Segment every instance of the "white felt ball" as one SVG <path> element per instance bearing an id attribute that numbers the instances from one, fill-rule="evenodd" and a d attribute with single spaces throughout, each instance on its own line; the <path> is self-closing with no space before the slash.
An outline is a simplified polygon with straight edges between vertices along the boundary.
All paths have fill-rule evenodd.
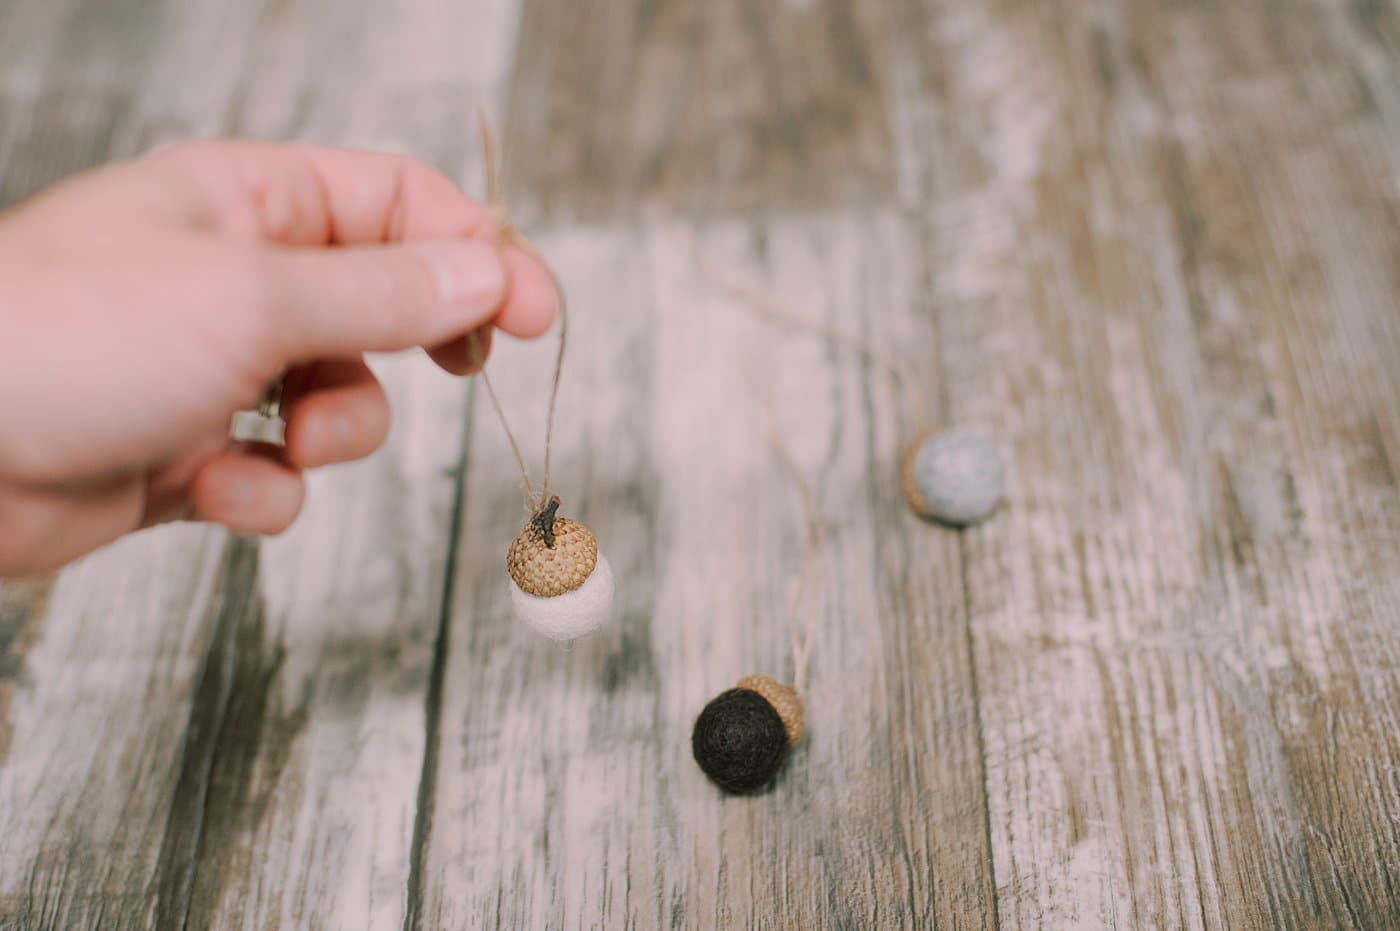
<path id="1" fill-rule="evenodd" d="M 920 513 L 951 524 L 966 525 L 985 519 L 995 510 L 1005 494 L 1004 466 L 999 448 L 991 440 L 969 428 L 956 427 L 927 438 L 910 453 L 905 465 L 905 490 L 912 506 Z"/>
<path id="2" fill-rule="evenodd" d="M 594 569 L 579 588 L 551 597 L 541 597 L 524 592 L 512 578 L 509 582 L 512 604 L 516 617 L 542 635 L 558 641 L 571 640 L 596 632 L 611 615 L 614 596 L 614 581 L 607 558 L 599 551 Z"/>

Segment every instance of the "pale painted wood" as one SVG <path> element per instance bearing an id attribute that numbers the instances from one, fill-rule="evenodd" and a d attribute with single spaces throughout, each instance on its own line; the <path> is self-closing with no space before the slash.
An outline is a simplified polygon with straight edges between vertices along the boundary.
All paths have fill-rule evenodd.
<path id="1" fill-rule="evenodd" d="M 892 142 L 887 124 L 886 76 L 896 64 L 888 49 L 898 4 L 781 0 L 756 5 L 743 0 L 613 0 L 595 5 L 567 0 L 528 0 L 510 95 L 515 172 L 523 194 L 522 217 L 533 222 L 563 223 L 629 216 L 639 203 L 657 204 L 689 217 L 723 217 L 745 212 L 842 207 L 864 210 L 889 198 Z"/>
<path id="2" fill-rule="evenodd" d="M 160 905 L 158 863 L 166 836 L 181 762 L 180 747 L 189 719 L 188 697 L 194 692 L 216 626 L 217 592 L 226 546 L 219 534 L 208 530 L 189 528 L 132 539 L 71 569 L 37 602 L 19 643 L 11 643 L 3 686 L 8 752 L 0 762 L 0 913 L 7 928 L 148 928 Z"/>
<path id="3" fill-rule="evenodd" d="M 1394 34 L 1393 7 L 1370 5 L 1382 31 L 1368 36 L 1341 5 L 1219 4 L 957 4 L 932 7 L 915 19 L 912 80 L 929 95 L 904 97 L 909 193 L 925 219 L 949 419 L 987 424 L 1012 452 L 1011 503 L 1003 516 L 965 535 L 966 572 L 984 738 L 999 917 L 1002 928 L 1381 928 L 1400 920 L 1399 784 L 1400 504 L 1393 465 L 1400 422 L 1400 323 L 1393 179 L 1397 176 L 1393 91 L 1351 70 L 1356 58 L 1395 73 L 1361 48 Z"/>
<path id="4" fill-rule="evenodd" d="M 186 527 L 140 536 L 86 560 L 57 579 L 6 588 L 7 618 L 0 685 L 0 740 L 11 752 L 0 752 L 0 924 L 8 928 L 146 928 L 180 909 L 178 879 L 167 868 L 170 837 L 180 832 L 176 790 L 194 696 L 226 623 L 220 591 L 232 553 L 219 533 Z M 3 62 L 0 66 L 0 196 L 6 203 L 58 177 L 131 149 L 116 137 L 141 92 L 145 62 L 140 34 L 110 28 L 127 18 L 151 15 L 151 5 L 125 2 L 108 5 L 114 21 L 98 15 L 85 25 L 107 33 L 102 43 L 74 23 L 81 11 L 73 4 L 11 4 L 4 6 Z"/>
<path id="5" fill-rule="evenodd" d="M 429 825 L 418 817 L 419 785 L 429 741 L 430 690 L 453 527 L 453 513 L 465 428 L 467 384 L 439 373 L 419 354 L 375 361 L 395 409 L 395 428 L 386 448 L 368 462 L 313 475 L 307 511 L 291 534 L 263 546 L 261 587 L 270 624 L 259 652 L 274 659 L 261 723 L 272 735 L 259 741 L 231 740 L 226 752 L 247 754 L 240 780 L 221 800 L 224 833 L 204 852 L 189 921 L 196 927 L 400 928 L 413 903 L 414 850 Z M 306 3 L 290 8 L 298 26 L 270 32 L 254 49 L 255 70 L 244 76 L 233 123 L 243 132 L 410 152 L 474 183 L 479 173 L 474 109 L 499 92 L 515 30 L 515 5 L 422 2 L 388 17 L 366 4 Z M 248 791 L 270 793 L 262 803 L 249 803 Z"/>
<path id="6" fill-rule="evenodd" d="M 595 529 L 619 576 L 620 619 L 608 633 L 567 650 L 536 640 L 509 620 L 502 555 L 522 516 L 512 464 L 484 399 L 411 358 L 379 361 L 400 419 L 389 448 L 369 462 L 317 475 L 303 525 L 263 545 L 186 527 L 142 535 L 47 581 L 0 588 L 0 927 L 569 927 L 1388 928 L 1397 922 L 1400 882 L 1400 249 L 1400 11 L 1388 2 L 944 2 L 717 4 L 704 18 L 680 4 L 412 3 L 0 2 L 0 203 L 83 166 L 183 135 L 229 132 L 408 150 L 473 183 L 476 102 L 512 102 L 513 208 L 563 274 L 576 311 L 554 472 L 567 509 Z M 769 404 L 813 489 L 828 533 L 826 576 L 808 594 L 810 738 L 767 795 L 725 800 L 689 760 L 689 726 L 706 699 L 748 672 L 788 673 L 786 607 L 801 556 L 801 500 L 767 438 Z M 921 425 L 958 421 L 984 425 L 1010 453 L 1011 502 L 991 523 L 959 535 L 910 518 L 894 484 L 897 455 Z M 845 347 L 757 319 L 699 275 L 683 237 L 696 217 L 707 254 L 796 313 L 850 330 L 923 373 L 923 391 L 902 393 L 888 372 Z M 491 370 L 533 463 L 538 465 L 550 344 L 502 345 Z"/>
<path id="7" fill-rule="evenodd" d="M 0 925 L 20 927 L 399 927 L 407 911 L 426 736 L 426 711 L 464 435 L 466 384 L 436 372 L 421 355 L 375 361 L 398 415 L 388 447 L 367 463 L 311 475 L 307 509 L 291 534 L 266 544 L 209 537 L 193 557 L 178 531 L 159 531 L 94 559 L 98 569 L 65 573 L 47 612 L 33 591 L 12 612 L 0 701 L 23 753 L 0 769 L 7 791 L 0 799 Z M 386 21 L 346 54 L 346 32 L 358 32 L 366 6 L 307 2 L 282 7 L 290 22 L 270 30 L 253 5 L 180 4 L 165 11 L 161 41 L 108 144 L 113 155 L 172 139 L 229 132 L 412 152 L 458 174 L 476 175 L 474 108 L 500 91 L 515 23 L 513 4 L 469 10 L 425 2 L 403 20 Z M 66 114 L 85 113 L 97 90 L 50 80 L 67 94 L 57 117 L 37 98 L 13 145 L 28 145 L 28 134 L 65 130 L 89 145 L 90 125 L 71 125 Z M 13 195 L 103 155 L 50 138 L 55 161 L 27 160 Z M 94 677 L 106 686 L 87 701 L 71 687 Z M 113 636 L 128 647 L 93 666 Z M 397 81 L 375 80 L 393 62 Z"/>
<path id="8" fill-rule="evenodd" d="M 443 699 L 441 739 L 424 889 L 426 926 L 581 927 L 798 927 L 993 924 L 981 774 L 956 535 L 929 529 L 906 512 L 894 480 L 900 439 L 912 430 L 890 376 L 818 335 L 775 328 L 705 283 L 678 225 L 563 230 L 538 240 L 563 276 L 574 310 L 556 450 L 555 491 L 597 535 L 617 578 L 620 617 L 603 635 L 565 648 L 542 640 L 510 619 L 503 559 L 522 518 L 518 484 L 502 432 L 482 402 L 474 410 Z M 730 225 L 707 238 L 724 264 L 775 291 L 806 315 L 861 331 L 886 348 L 930 343 L 932 329 L 912 314 L 887 311 L 919 303 L 918 243 L 889 215 L 764 225 L 768 261 L 755 261 L 753 230 Z M 802 561 L 805 521 L 799 493 L 767 438 L 775 424 L 814 489 L 829 536 L 827 566 L 808 595 L 799 628 L 813 645 L 807 740 L 771 794 L 728 800 L 704 778 L 689 755 L 690 724 L 708 699 L 750 673 L 792 676 L 787 606 Z M 494 361 L 498 389 L 537 462 L 550 351 L 515 347 Z"/>

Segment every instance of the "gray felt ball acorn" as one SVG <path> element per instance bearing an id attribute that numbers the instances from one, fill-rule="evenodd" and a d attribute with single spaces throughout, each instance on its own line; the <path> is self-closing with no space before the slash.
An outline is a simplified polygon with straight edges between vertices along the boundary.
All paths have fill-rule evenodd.
<path id="1" fill-rule="evenodd" d="M 539 633 L 556 640 L 571 640 L 597 631 L 611 615 L 614 596 L 614 581 L 608 562 L 599 550 L 596 538 L 582 523 L 557 516 L 561 500 L 555 495 L 533 516 L 513 542 L 507 554 L 507 566 L 511 579 L 512 605 L 517 618 Z"/>
<path id="2" fill-rule="evenodd" d="M 1005 470 L 1000 450 L 990 439 L 967 427 L 957 427 L 926 435 L 909 448 L 902 463 L 902 484 L 906 499 L 916 513 L 956 526 L 969 525 L 985 519 L 995 511 L 1005 495 Z"/>
<path id="3" fill-rule="evenodd" d="M 801 701 L 795 689 L 764 676 L 748 676 L 710 701 L 696 720 L 692 735 L 692 751 L 697 763 L 710 779 L 727 792 L 741 794 L 757 791 L 773 781 L 790 751 L 803 737 L 804 729 Z"/>

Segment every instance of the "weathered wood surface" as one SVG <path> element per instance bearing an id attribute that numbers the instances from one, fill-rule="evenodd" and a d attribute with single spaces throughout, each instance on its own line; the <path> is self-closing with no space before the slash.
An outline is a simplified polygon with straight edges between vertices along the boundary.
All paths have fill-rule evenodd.
<path id="1" fill-rule="evenodd" d="M 1360 67 L 1396 36 L 1392 10 L 1372 9 L 1376 32 L 1325 4 L 1228 3 L 1170 7 L 1142 3 L 1115 10 L 957 4 L 930 10 L 912 34 L 925 35 L 916 118 L 939 146 L 921 181 L 949 418 L 989 424 L 1010 448 L 1015 469 L 1011 505 L 1000 519 L 965 535 L 966 577 L 988 773 L 988 800 L 1001 927 L 1393 927 L 1400 923 L 1400 703 L 1400 499 L 1392 466 L 1400 441 L 1400 226 L 1397 222 L 1394 76 L 1376 91 Z"/>
<path id="2" fill-rule="evenodd" d="M 474 422 L 446 662 L 431 834 L 423 876 L 424 926 L 747 927 L 992 926 L 992 899 L 978 738 L 956 537 L 932 532 L 906 513 L 892 482 L 899 437 L 910 426 L 889 377 L 814 335 L 784 333 L 720 295 L 699 275 L 680 226 L 649 225 L 622 229 L 578 228 L 541 238 L 576 302 L 574 353 L 560 423 L 556 489 L 598 535 L 621 583 L 620 618 L 608 633 L 565 650 L 532 636 L 510 620 L 499 556 L 522 516 L 509 450 L 493 421 Z M 787 604 L 803 555 L 805 524 L 798 492 L 767 438 L 775 425 L 814 490 L 831 553 L 804 602 L 803 624 L 812 630 L 810 740 L 780 785 L 760 798 L 724 801 L 689 759 L 689 725 L 707 699 L 753 671 L 791 676 Z M 754 265 L 751 230 L 727 225 L 703 242 L 727 265 L 771 282 L 818 319 L 834 322 L 856 307 L 879 344 L 928 342 L 928 321 L 873 309 L 919 303 L 918 245 L 899 221 L 885 215 L 867 220 L 799 221 L 764 227 L 769 274 Z M 548 372 L 547 354 L 520 350 L 498 360 L 502 396 L 520 403 Z"/>
<path id="3" fill-rule="evenodd" d="M 473 105 L 507 103 L 513 205 L 558 267 L 576 309 L 556 451 L 556 491 L 598 534 L 619 578 L 619 619 L 606 633 L 566 650 L 533 639 L 509 621 L 500 556 L 521 515 L 512 463 L 489 408 L 415 358 L 380 361 L 399 420 L 385 452 L 316 477 L 304 522 L 286 538 L 258 544 L 191 527 L 143 534 L 48 580 L 0 586 L 0 927 L 556 927 L 1389 928 L 1400 924 L 1400 7 L 1381 2 L 1231 0 L 1185 4 L 938 0 L 690 4 L 448 3 L 0 0 L 0 200 L 7 202 L 68 171 L 184 134 L 230 132 L 409 150 L 473 182 Z M 811 736 L 771 793 L 724 800 L 689 760 L 688 727 L 705 700 L 745 673 L 790 671 L 787 606 L 802 551 L 801 499 L 767 437 L 774 422 L 811 487 L 827 535 L 821 576 L 806 592 Z M 989 429 L 1011 457 L 1011 500 L 993 522 L 960 534 L 914 521 L 899 502 L 894 463 L 926 416 Z M 848 347 L 755 317 L 698 272 L 690 234 L 717 264 L 804 317 L 854 333 L 918 374 L 917 392 Z M 537 463 L 549 350 L 504 344 L 492 364 L 507 409 Z"/>
<path id="4" fill-rule="evenodd" d="M 844 206 L 863 211 L 892 191 L 892 141 L 886 122 L 894 4 L 794 0 L 764 4 L 735 0 L 690 3 L 679 0 L 617 0 L 581 4 L 572 0 L 527 0 L 510 97 L 512 137 L 518 141 L 511 167 L 521 192 L 530 195 L 521 216 L 536 220 L 596 219 L 631 215 L 640 201 L 662 204 L 695 217 L 722 217 L 736 212 Z"/>
<path id="5" fill-rule="evenodd" d="M 64 574 L 50 597 L 42 585 L 14 594 L 0 616 L 0 696 L 11 753 L 0 778 L 0 927 L 400 927 L 408 905 L 408 874 L 417 840 L 418 787 L 428 740 L 423 702 L 434 656 L 461 461 L 466 396 L 461 385 L 406 356 L 376 364 L 397 410 L 393 437 L 373 462 L 314 475 L 303 520 L 287 537 L 262 544 L 202 532 L 192 553 L 187 530 L 145 534 Z M 53 5 L 59 52 L 17 58 L 3 104 L 7 194 L 11 197 L 104 155 L 127 155 L 170 138 L 223 131 L 411 150 L 453 172 L 471 174 L 473 106 L 498 94 L 507 74 L 516 10 L 508 5 L 401 22 L 385 20 L 371 34 L 362 28 L 368 5 L 322 2 L 270 8 L 206 3 L 104 13 L 100 21 L 152 16 L 160 28 L 134 27 L 124 54 L 88 35 L 108 64 L 66 69 L 88 10 Z M 123 108 L 115 119 L 95 103 Z"/>

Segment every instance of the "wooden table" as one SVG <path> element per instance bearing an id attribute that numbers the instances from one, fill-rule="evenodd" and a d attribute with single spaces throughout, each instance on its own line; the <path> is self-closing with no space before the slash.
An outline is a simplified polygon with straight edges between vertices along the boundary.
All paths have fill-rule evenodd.
<path id="1" fill-rule="evenodd" d="M 619 577 L 619 618 L 604 634 L 566 649 L 533 637 L 510 620 L 502 556 L 521 519 L 517 475 L 483 396 L 417 358 L 376 359 L 397 410 L 392 441 L 370 461 L 314 475 L 304 519 L 284 538 L 254 542 L 191 526 L 139 535 L 50 579 L 0 588 L 0 927 L 31 928 L 1400 928 L 1400 7 L 1392 0 L 885 0 L 478 0 L 0 0 L 0 201 L 10 202 L 71 171 L 184 135 L 229 133 L 411 151 L 480 191 L 476 104 L 505 113 L 513 217 L 557 267 L 575 308 L 554 468 L 567 511 L 594 528 Z M 799 620 L 811 646 L 807 740 L 766 795 L 723 798 L 690 759 L 689 728 L 705 700 L 747 673 L 790 674 L 788 606 L 803 553 L 802 497 L 768 436 L 774 427 L 812 493 L 825 541 Z M 922 427 L 979 424 L 1007 450 L 1009 503 L 991 522 L 958 534 L 911 517 L 897 488 L 899 454 Z M 537 467 L 551 345 L 501 345 L 491 372 Z M 799 320 L 857 337 L 868 349 L 757 315 L 703 272 L 692 249 Z"/>

